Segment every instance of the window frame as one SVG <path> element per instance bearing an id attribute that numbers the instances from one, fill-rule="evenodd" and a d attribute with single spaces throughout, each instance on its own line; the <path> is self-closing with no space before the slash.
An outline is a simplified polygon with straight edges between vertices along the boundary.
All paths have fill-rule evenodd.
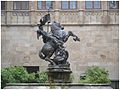
<path id="1" fill-rule="evenodd" d="M 38 2 L 37 0 L 37 10 L 49 10 L 46 8 L 46 3 L 47 1 L 40 1 L 41 2 L 42 2 L 42 8 L 40 9 L 38 8 L 38 4 L 39 0 Z M 52 8 L 50 9 L 53 9 L 53 5 L 54 7 L 53 2 L 54 1 L 50 1 L 52 4 Z"/>
<path id="2" fill-rule="evenodd" d="M 76 10 L 77 8 L 77 1 L 75 1 L 76 3 L 76 8 L 71 8 L 70 6 L 70 2 L 74 2 L 72 1 L 67 1 L 68 3 L 68 8 L 67 9 L 63 8 L 62 7 L 62 2 L 63 2 L 65 1 L 61 1 L 61 10 Z"/>
<path id="3" fill-rule="evenodd" d="M 29 10 L 29 1 L 13 1 L 13 10 Z M 28 2 L 28 9 L 23 9 L 22 6 L 22 2 Z M 20 2 L 20 9 L 15 9 L 15 7 L 14 7 L 16 2 Z"/>
<path id="4" fill-rule="evenodd" d="M 102 8 L 101 3 L 101 1 L 99 1 L 100 3 L 100 8 L 94 8 L 95 5 L 94 4 L 95 1 L 88 1 L 92 3 L 92 8 L 87 8 L 86 1 L 85 2 L 85 9 L 91 10 L 92 9 L 97 9 L 97 10 Z"/>

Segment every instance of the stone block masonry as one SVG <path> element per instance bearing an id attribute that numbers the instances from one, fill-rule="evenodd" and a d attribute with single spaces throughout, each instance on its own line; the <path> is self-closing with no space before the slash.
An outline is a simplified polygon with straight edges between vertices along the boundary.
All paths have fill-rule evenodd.
<path id="1" fill-rule="evenodd" d="M 110 76 L 110 78 L 114 80 L 118 79 L 118 63 L 119 59 L 118 50 L 118 39 L 119 41 L 118 34 L 118 26 L 115 26 L 114 25 L 110 26 L 66 26 L 64 27 L 66 31 L 72 31 L 82 40 L 79 42 L 74 42 L 71 37 L 65 45 L 66 46 L 68 51 L 69 51 L 69 57 L 68 59 L 71 65 L 71 68 L 75 77 L 75 82 L 77 82 L 81 73 L 83 73 L 88 66 L 96 65 L 102 67 L 106 68 L 109 72 Z M 33 27 L 25 26 L 12 26 L 8 27 L 2 26 L 2 30 L 1 34 L 2 36 L 1 40 L 2 48 L 1 63 L 3 68 L 9 66 L 38 66 L 40 67 L 40 71 L 45 71 L 48 64 L 48 62 L 45 62 L 39 58 L 38 53 L 40 49 L 43 45 L 42 40 L 43 39 L 37 40 L 36 33 L 37 32 L 33 31 L 38 29 L 37 26 Z M 44 27 L 45 29 L 47 28 L 45 27 Z"/>

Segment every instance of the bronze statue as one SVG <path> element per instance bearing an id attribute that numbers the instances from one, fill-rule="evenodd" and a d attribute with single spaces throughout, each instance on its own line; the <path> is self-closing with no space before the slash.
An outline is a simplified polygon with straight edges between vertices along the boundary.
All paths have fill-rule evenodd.
<path id="1" fill-rule="evenodd" d="M 44 31 L 43 28 L 43 24 L 44 26 L 47 22 L 49 25 L 50 21 L 50 14 L 45 15 L 43 18 L 40 19 L 40 24 L 38 24 L 39 30 L 37 30 L 37 39 L 38 37 L 38 40 L 41 35 L 43 39 L 44 44 L 45 43 L 41 50 L 39 52 L 39 56 L 40 58 L 49 62 L 51 63 L 48 66 L 47 72 L 48 76 L 49 82 L 55 82 L 60 83 L 65 82 L 69 83 L 71 82 L 70 79 L 70 75 L 72 72 L 70 69 L 70 65 L 68 61 L 67 60 L 69 56 L 69 54 L 67 50 L 65 49 L 64 45 L 65 41 L 66 43 L 68 39 L 71 35 L 72 36 L 74 41 L 80 41 L 80 39 L 71 31 L 66 32 L 64 31 L 64 27 L 59 23 L 55 21 L 53 23 L 52 21 L 51 30 L 52 31 L 48 32 Z"/>
<path id="2" fill-rule="evenodd" d="M 37 36 L 38 40 L 39 38 L 42 34 L 43 42 L 45 43 L 43 47 L 42 46 L 42 50 L 40 50 L 39 55 L 40 58 L 50 62 L 50 64 L 54 65 L 65 64 L 69 55 L 68 56 L 68 51 L 65 50 L 64 44 L 68 39 L 70 36 L 74 37 L 73 40 L 76 41 L 80 41 L 80 39 L 75 35 L 74 35 L 72 31 L 65 32 L 64 29 L 64 27 L 60 25 L 61 24 L 55 21 L 52 23 L 51 27 L 51 31 L 49 32 L 45 32 L 43 29 L 43 25 L 45 25 L 45 23 L 49 21 L 50 17 L 50 14 L 45 15 L 41 20 L 40 18 L 39 30 L 37 30 Z M 51 58 L 51 57 L 54 53 L 54 58 Z"/>

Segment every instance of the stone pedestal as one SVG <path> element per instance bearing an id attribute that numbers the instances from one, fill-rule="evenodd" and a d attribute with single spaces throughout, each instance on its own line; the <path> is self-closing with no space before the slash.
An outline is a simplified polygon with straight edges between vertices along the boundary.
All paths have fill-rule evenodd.
<path id="1" fill-rule="evenodd" d="M 49 66 L 47 70 L 48 78 L 48 82 L 51 83 L 71 83 L 70 76 L 70 74 L 73 72 L 69 69 L 71 68 L 68 66 L 63 65 L 61 66 L 55 65 L 57 66 L 50 65 L 52 66 Z"/>

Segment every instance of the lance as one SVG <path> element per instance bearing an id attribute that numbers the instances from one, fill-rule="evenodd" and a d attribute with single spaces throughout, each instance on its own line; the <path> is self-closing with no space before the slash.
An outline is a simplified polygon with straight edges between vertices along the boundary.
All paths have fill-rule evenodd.
<path id="1" fill-rule="evenodd" d="M 49 20 L 47 24 L 47 32 L 49 32 L 49 29 L 50 17 Z M 49 11 L 50 13 L 50 8 L 48 8 L 48 14 L 50 14 Z"/>

